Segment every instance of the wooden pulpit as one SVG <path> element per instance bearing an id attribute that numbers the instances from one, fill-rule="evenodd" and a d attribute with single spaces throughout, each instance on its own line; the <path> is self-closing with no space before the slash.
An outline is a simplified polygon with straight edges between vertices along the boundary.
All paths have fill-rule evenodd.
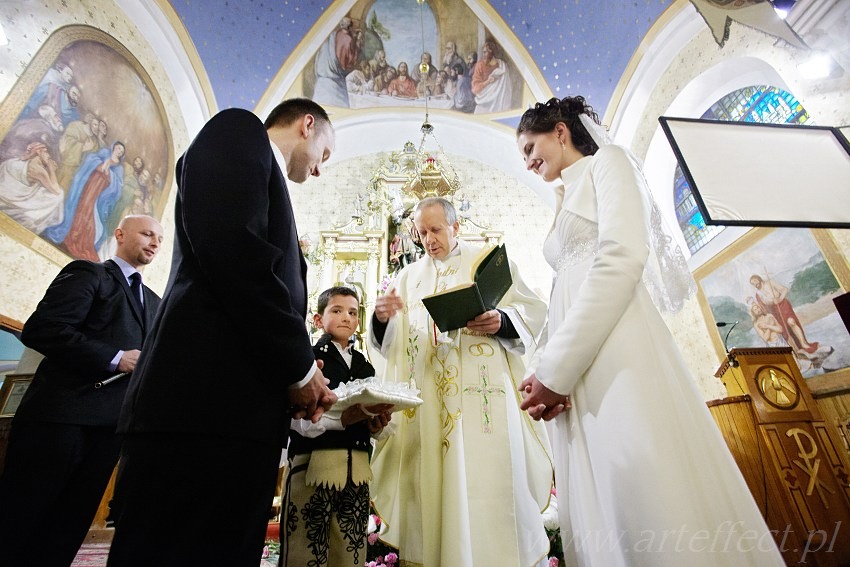
<path id="1" fill-rule="evenodd" d="M 788 565 L 827 567 L 850 566 L 850 463 L 844 454 L 836 431 L 825 422 L 795 362 L 790 348 L 735 348 L 716 374 L 726 385 L 731 397 L 709 402 L 709 408 L 721 431 Z"/>

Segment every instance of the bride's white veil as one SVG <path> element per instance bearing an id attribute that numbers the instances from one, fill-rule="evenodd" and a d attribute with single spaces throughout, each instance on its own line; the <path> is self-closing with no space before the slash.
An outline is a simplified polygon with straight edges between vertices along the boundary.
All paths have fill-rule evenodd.
<path id="1" fill-rule="evenodd" d="M 696 292 L 696 284 L 681 249 L 676 242 L 645 182 L 644 186 L 650 205 L 650 225 L 651 247 L 650 253 L 643 276 L 643 280 L 657 308 L 664 313 L 674 313 L 680 310 L 687 299 Z M 579 119 L 598 147 L 614 143 L 606 130 L 585 113 L 578 113 Z M 638 168 L 643 164 L 630 151 L 626 150 Z"/>

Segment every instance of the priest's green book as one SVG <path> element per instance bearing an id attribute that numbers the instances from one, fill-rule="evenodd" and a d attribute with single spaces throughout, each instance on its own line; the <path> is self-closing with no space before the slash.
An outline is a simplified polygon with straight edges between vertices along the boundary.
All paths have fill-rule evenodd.
<path id="1" fill-rule="evenodd" d="M 422 301 L 440 331 L 444 332 L 465 327 L 469 321 L 479 315 L 496 307 L 512 284 L 512 278 L 508 259 L 504 244 L 489 248 L 484 248 L 472 265 L 471 282 L 459 285 L 425 297 Z"/>

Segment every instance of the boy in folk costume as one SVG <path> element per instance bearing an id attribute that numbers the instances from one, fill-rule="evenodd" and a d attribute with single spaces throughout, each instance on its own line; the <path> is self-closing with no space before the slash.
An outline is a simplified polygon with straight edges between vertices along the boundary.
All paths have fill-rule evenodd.
<path id="1" fill-rule="evenodd" d="M 357 404 L 341 412 L 329 411 L 315 425 L 308 420 L 293 420 L 288 455 L 291 471 L 288 478 L 284 504 L 284 524 L 286 531 L 279 564 L 288 567 L 364 565 L 366 561 L 366 540 L 370 505 L 368 484 L 372 476 L 369 463 L 370 436 L 379 434 L 389 421 L 392 404 L 381 404 L 365 407 Z M 333 287 L 320 294 L 314 324 L 325 332 L 314 347 L 315 359 L 323 361 L 322 372 L 330 381 L 328 387 L 332 389 L 352 380 L 375 376 L 374 368 L 350 341 L 359 324 L 359 304 L 356 292 L 349 287 Z"/>

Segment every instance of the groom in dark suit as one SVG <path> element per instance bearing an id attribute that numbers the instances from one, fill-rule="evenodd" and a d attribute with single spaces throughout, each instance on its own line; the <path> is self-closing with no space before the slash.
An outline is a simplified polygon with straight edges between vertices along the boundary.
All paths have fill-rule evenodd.
<path id="1" fill-rule="evenodd" d="M 139 268 L 151 262 L 162 244 L 162 228 L 154 218 L 139 215 L 124 218 L 114 232 L 117 243 L 116 256 L 103 263 L 75 260 L 62 269 L 23 328 L 22 343 L 45 356 L 13 419 L 4 473 L 0 479 L 0 566 L 47 566 L 66 567 L 71 564 L 88 531 L 119 455 L 120 441 L 115 432 L 121 405 L 147 332 L 150 328 L 161 299 L 141 282 Z M 121 377 L 96 389 L 95 384 L 116 375 Z"/>
<path id="2" fill-rule="evenodd" d="M 282 449 L 286 444 L 291 417 L 317 419 L 336 400 L 315 360 L 306 327 L 307 294 L 305 261 L 301 253 L 286 179 L 299 183 L 317 175 L 334 148 L 334 132 L 323 108 L 308 99 L 289 99 L 274 109 L 264 124 L 252 112 L 229 108 L 212 118 L 199 133 L 177 164 L 176 237 L 170 280 L 149 341 L 124 404 L 119 430 L 126 434 L 116 495 L 121 500 L 108 566 L 188 565 L 256 566 L 260 560 Z"/>

